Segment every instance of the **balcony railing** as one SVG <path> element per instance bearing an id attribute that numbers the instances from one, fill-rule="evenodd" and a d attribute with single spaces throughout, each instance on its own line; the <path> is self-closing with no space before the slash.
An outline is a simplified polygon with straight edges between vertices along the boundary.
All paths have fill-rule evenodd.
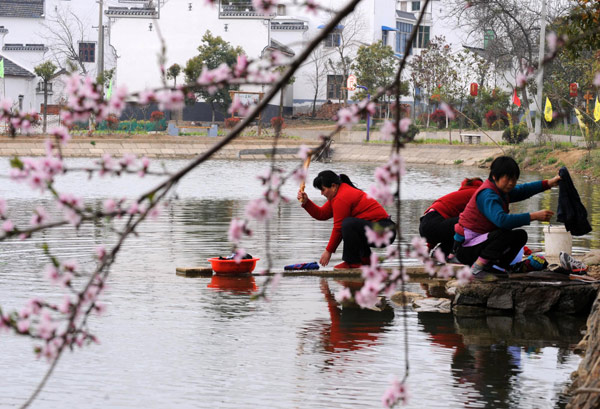
<path id="1" fill-rule="evenodd" d="M 247 0 L 221 0 L 219 7 L 219 18 L 261 18 L 268 17 L 261 13 L 257 12 L 252 5 L 252 2 Z M 269 16 L 276 16 L 276 10 Z"/>

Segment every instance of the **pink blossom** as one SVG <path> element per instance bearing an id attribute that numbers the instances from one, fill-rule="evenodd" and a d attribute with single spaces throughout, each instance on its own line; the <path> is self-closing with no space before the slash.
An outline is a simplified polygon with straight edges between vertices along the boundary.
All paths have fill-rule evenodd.
<path id="1" fill-rule="evenodd" d="M 14 231 L 15 227 L 13 222 L 10 220 L 5 220 L 2 225 L 2 230 L 7 233 Z"/>
<path id="2" fill-rule="evenodd" d="M 597 87 L 600 87 L 600 72 L 599 72 L 597 73 L 596 73 L 593 81 L 593 85 Z"/>
<path id="3" fill-rule="evenodd" d="M 381 288 L 381 284 L 373 281 L 366 281 L 360 291 L 355 293 L 355 300 L 361 307 L 366 308 L 372 308 L 378 303 L 379 299 L 378 295 Z"/>
<path id="4" fill-rule="evenodd" d="M 116 204 L 115 200 L 111 199 L 106 199 L 103 203 L 103 211 L 106 213 L 110 213 L 108 214 L 115 212 L 117 208 L 117 204 Z"/>
<path id="5" fill-rule="evenodd" d="M 163 90 L 156 93 L 156 98 L 159 104 L 159 109 L 164 111 L 165 110 L 174 110 L 183 109 L 185 100 L 183 92 L 180 90 Z"/>
<path id="6" fill-rule="evenodd" d="M 305 5 L 307 9 L 307 11 L 315 15 L 317 15 L 318 9 L 318 5 L 316 1 L 317 0 L 306 0 L 305 3 Z"/>
<path id="7" fill-rule="evenodd" d="M 464 285 L 469 283 L 473 278 L 472 271 L 471 273 L 471 269 L 469 266 L 465 266 L 456 272 L 456 277 L 458 281 L 459 285 Z"/>
<path id="8" fill-rule="evenodd" d="M 20 333 L 27 333 L 29 330 L 30 324 L 29 320 L 19 320 L 17 323 L 17 328 Z"/>
<path id="9" fill-rule="evenodd" d="M 527 75 L 521 72 L 519 72 L 516 77 L 516 81 L 517 87 L 521 88 L 522 87 L 525 85 L 528 79 Z"/>
<path id="10" fill-rule="evenodd" d="M 234 114 L 237 113 L 241 116 L 245 116 L 246 115 L 248 111 L 248 107 L 241 102 L 241 101 L 236 94 L 233 99 L 232 103 L 229 109 L 228 108 L 228 113 Z"/>
<path id="11" fill-rule="evenodd" d="M 137 202 L 133 202 L 127 211 L 128 214 L 133 215 L 139 212 L 140 210 L 139 204 Z"/>
<path id="12" fill-rule="evenodd" d="M 273 13 L 273 9 L 277 6 L 276 2 L 272 0 L 252 0 L 252 5 L 256 10 L 257 11 L 262 14 L 269 14 Z"/>
<path id="13" fill-rule="evenodd" d="M 141 105 L 145 105 L 155 101 L 156 100 L 156 96 L 153 90 L 144 90 L 139 93 L 138 97 L 138 101 Z"/>
<path id="14" fill-rule="evenodd" d="M 97 259 L 98 258 L 102 262 L 107 255 L 107 252 L 105 247 L 101 245 L 101 246 L 96 247 L 95 251 Z"/>
<path id="15" fill-rule="evenodd" d="M 454 119 L 455 119 L 456 115 L 454 111 L 451 106 L 444 102 L 441 102 L 440 107 L 440 108 L 445 114 L 447 118 L 451 120 Z"/>
<path id="16" fill-rule="evenodd" d="M 445 264 L 446 261 L 445 256 L 442 250 L 439 247 L 434 251 L 433 256 L 436 261 L 441 264 Z"/>
<path id="17" fill-rule="evenodd" d="M 390 172 L 391 173 L 395 175 L 399 174 L 400 176 L 404 176 L 406 172 L 404 160 L 402 156 L 395 152 L 390 155 L 390 160 L 389 158 L 388 164 Z"/>
<path id="18" fill-rule="evenodd" d="M 427 244 L 426 240 L 422 237 L 418 236 L 415 236 L 411 241 L 411 246 L 414 252 L 416 252 L 416 255 L 412 255 L 412 251 L 411 253 L 411 257 L 416 257 L 420 255 L 426 255 L 428 252 Z"/>
<path id="19" fill-rule="evenodd" d="M 355 124 L 359 122 L 359 117 L 355 110 L 348 108 L 343 108 L 338 111 L 337 116 L 337 123 L 339 126 L 343 126 L 349 129 Z"/>
<path id="20" fill-rule="evenodd" d="M 59 205 L 70 207 L 80 210 L 83 208 L 83 200 L 79 197 L 74 196 L 73 194 L 67 193 L 61 193 L 59 196 Z"/>
<path id="21" fill-rule="evenodd" d="M 393 139 L 395 135 L 396 129 L 394 122 L 386 119 L 380 129 L 381 135 L 384 140 L 388 140 Z"/>
<path id="22" fill-rule="evenodd" d="M 402 118 L 399 123 L 399 129 L 402 134 L 406 134 L 407 133 L 412 122 L 413 121 L 409 118 Z"/>
<path id="23" fill-rule="evenodd" d="M 387 389 L 382 397 L 382 403 L 385 408 L 390 408 L 394 406 L 399 402 L 405 404 L 408 402 L 409 396 L 405 383 L 400 382 L 395 376 L 391 382 L 391 386 Z"/>
<path id="24" fill-rule="evenodd" d="M 231 221 L 230 226 L 228 232 L 228 240 L 235 243 L 239 242 L 242 238 L 246 230 L 246 221 L 234 218 Z"/>
<path id="25" fill-rule="evenodd" d="M 387 229 L 373 229 L 368 226 L 365 226 L 365 231 L 368 242 L 375 245 L 377 247 L 381 247 L 389 245 L 391 240 L 394 235 L 394 231 Z"/>
<path id="26" fill-rule="evenodd" d="M 248 66 L 248 59 L 246 55 L 244 54 L 240 54 L 237 58 L 237 62 L 234 68 L 234 73 L 235 77 L 241 77 L 242 75 L 246 70 Z"/>
<path id="27" fill-rule="evenodd" d="M 375 169 L 374 176 L 376 181 L 380 184 L 384 186 L 391 184 L 392 182 L 396 180 L 396 178 L 390 171 L 388 166 L 380 166 Z"/>
<path id="28" fill-rule="evenodd" d="M 293 179 L 295 183 L 300 183 L 306 180 L 307 174 L 307 170 L 302 167 L 295 169 L 293 173 L 292 174 L 292 179 Z"/>
<path id="29" fill-rule="evenodd" d="M 56 325 L 53 321 L 48 311 L 42 311 L 40 315 L 40 321 L 38 327 L 38 335 L 43 339 L 47 340 L 52 337 L 53 333 L 56 329 Z"/>
<path id="30" fill-rule="evenodd" d="M 394 200 L 394 196 L 388 186 L 372 185 L 369 189 L 369 196 L 375 199 L 383 205 L 386 206 L 393 204 Z"/>
<path id="31" fill-rule="evenodd" d="M 35 210 L 32 216 L 30 224 L 35 227 L 39 226 L 46 222 L 47 221 L 49 217 L 44 207 L 38 206 Z"/>
<path id="32" fill-rule="evenodd" d="M 549 51 L 552 53 L 556 50 L 557 42 L 558 37 L 557 36 L 555 32 L 551 32 L 547 34 L 546 39 L 547 46 Z"/>
<path id="33" fill-rule="evenodd" d="M 309 156 L 311 152 L 311 148 L 303 144 L 301 145 L 300 145 L 297 156 L 301 159 L 304 160 L 306 160 Z"/>
<path id="34" fill-rule="evenodd" d="M 157 206 L 153 206 L 148 213 L 148 217 L 152 220 L 158 220 L 158 218 L 160 215 L 161 211 L 159 207 Z"/>
<path id="35" fill-rule="evenodd" d="M 249 218 L 254 219 L 258 221 L 263 221 L 270 218 L 272 210 L 270 206 L 265 199 L 260 198 L 251 201 L 247 204 L 246 209 L 246 216 Z"/>
<path id="36" fill-rule="evenodd" d="M 352 298 L 352 294 L 350 289 L 346 287 L 345 287 L 335 293 L 335 298 L 338 303 L 342 303 L 346 301 L 350 301 Z"/>
<path id="37" fill-rule="evenodd" d="M 63 299 L 63 302 L 57 307 L 58 311 L 64 314 L 68 314 L 70 312 L 71 308 L 71 300 L 69 296 L 70 295 L 65 295 Z"/>
<path id="38" fill-rule="evenodd" d="M 242 248 L 237 248 L 235 252 L 234 257 L 235 262 L 239 264 L 243 258 L 246 254 L 246 251 Z"/>
<path id="39" fill-rule="evenodd" d="M 79 267 L 77 262 L 74 260 L 67 260 L 63 262 L 62 262 L 61 266 L 63 270 L 70 272 L 75 272 L 77 271 Z"/>
<path id="40" fill-rule="evenodd" d="M 65 218 L 68 222 L 74 226 L 78 226 L 81 222 L 81 217 L 75 210 L 68 208 L 63 210 Z"/>
<path id="41" fill-rule="evenodd" d="M 129 153 L 125 153 L 119 162 L 120 166 L 125 169 L 134 164 L 137 158 L 136 155 Z"/>
<path id="42" fill-rule="evenodd" d="M 104 311 L 105 313 L 107 308 L 106 304 L 102 303 L 96 302 L 94 306 L 94 309 L 97 314 L 100 315 L 104 314 Z"/>
<path id="43" fill-rule="evenodd" d="M 449 279 L 454 276 L 453 266 L 446 264 L 439 268 L 438 273 L 437 271 L 437 276 L 444 279 Z"/>
<path id="44" fill-rule="evenodd" d="M 71 136 L 67 128 L 63 126 L 58 127 L 54 128 L 50 131 L 50 134 L 54 135 L 56 138 L 60 140 L 60 141 L 64 146 L 71 138 Z"/>
<path id="45" fill-rule="evenodd" d="M 7 113 L 11 111 L 12 107 L 13 104 L 11 99 L 6 98 L 1 100 L 0 101 L 0 110 L 1 110 Z"/>

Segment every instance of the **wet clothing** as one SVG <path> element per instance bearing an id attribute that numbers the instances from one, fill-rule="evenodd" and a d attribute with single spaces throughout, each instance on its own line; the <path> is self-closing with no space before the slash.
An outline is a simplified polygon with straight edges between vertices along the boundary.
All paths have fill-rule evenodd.
<path id="1" fill-rule="evenodd" d="M 341 183 L 335 196 L 320 207 L 309 199 L 302 205 L 311 216 L 318 220 L 327 220 L 333 217 L 334 223 L 330 239 L 326 248 L 330 253 L 334 253 L 342 240 L 344 240 L 343 260 L 349 263 L 360 263 L 363 257 L 369 257 L 371 252 L 365 234 L 365 225 L 372 226 L 374 222 L 378 222 L 382 225 L 392 226 L 395 233 L 395 225 L 386 211 L 376 200 L 370 197 L 364 192 L 345 183 Z"/>
<path id="2" fill-rule="evenodd" d="M 507 195 L 499 190 L 493 180 L 487 179 L 479 188 L 473 196 L 459 217 L 459 220 L 455 227 L 455 253 L 459 261 L 464 264 L 472 264 L 479 256 L 485 259 L 490 260 L 500 267 L 507 267 L 527 241 L 527 233 L 523 230 L 512 230 L 513 228 L 531 224 L 530 213 L 509 214 L 509 203 L 524 200 L 534 195 L 550 188 L 547 180 L 516 185 Z"/>
<path id="3" fill-rule="evenodd" d="M 573 183 L 567 168 L 563 166 L 559 171 L 559 175 L 561 179 L 559 182 L 559 193 L 557 215 L 557 221 L 565 224 L 565 229 L 575 236 L 580 236 L 589 233 L 592 229 L 587 219 L 587 211 L 581 202 L 579 195 Z"/>
<path id="4" fill-rule="evenodd" d="M 438 199 L 426 210 L 424 215 L 420 218 L 419 231 L 420 236 L 426 238 L 429 248 L 432 248 L 439 243 L 442 251 L 447 255 L 451 253 L 454 240 L 454 226 L 458 221 L 458 216 L 464 209 L 471 197 L 483 182 L 478 179 L 464 179 L 459 189 Z"/>

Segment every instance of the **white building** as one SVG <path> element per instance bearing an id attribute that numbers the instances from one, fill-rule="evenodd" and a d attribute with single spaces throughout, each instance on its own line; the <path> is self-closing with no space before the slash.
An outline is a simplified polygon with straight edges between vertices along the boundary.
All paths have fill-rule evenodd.
<path id="1" fill-rule="evenodd" d="M 5 73 L 4 86 L 0 91 L 2 98 L 9 98 L 22 109 L 39 111 L 43 100 L 43 86 L 40 79 L 33 74 L 34 67 L 46 61 L 51 61 L 60 69 L 67 69 L 67 58 L 76 63 L 78 71 L 96 76 L 98 59 L 98 44 L 99 6 L 95 0 L 29 0 L 25 2 L 21 0 L 0 0 L 0 56 L 14 69 Z M 62 81 L 58 78 L 49 85 L 49 104 L 56 104 L 62 97 Z M 114 66 L 114 52 L 108 45 L 105 49 L 105 70 Z"/>

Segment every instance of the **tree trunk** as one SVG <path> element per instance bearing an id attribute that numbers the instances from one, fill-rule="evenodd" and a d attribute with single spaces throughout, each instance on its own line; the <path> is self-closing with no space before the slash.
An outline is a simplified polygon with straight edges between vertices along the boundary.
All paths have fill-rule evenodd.
<path id="1" fill-rule="evenodd" d="M 283 116 L 283 104 L 285 88 L 287 87 L 282 87 L 280 91 L 280 95 L 279 110 L 278 116 L 282 118 Z"/>
<path id="2" fill-rule="evenodd" d="M 47 87 L 48 82 L 44 80 L 43 86 L 44 84 L 44 102 L 43 121 L 43 134 L 46 134 L 47 126 L 47 98 L 48 94 Z"/>
<path id="3" fill-rule="evenodd" d="M 523 87 L 523 93 L 522 91 L 523 100 L 523 104 L 525 109 L 526 117 L 526 122 L 528 129 L 530 133 L 533 132 L 533 127 L 531 119 L 531 114 L 529 102 L 526 87 Z"/>

